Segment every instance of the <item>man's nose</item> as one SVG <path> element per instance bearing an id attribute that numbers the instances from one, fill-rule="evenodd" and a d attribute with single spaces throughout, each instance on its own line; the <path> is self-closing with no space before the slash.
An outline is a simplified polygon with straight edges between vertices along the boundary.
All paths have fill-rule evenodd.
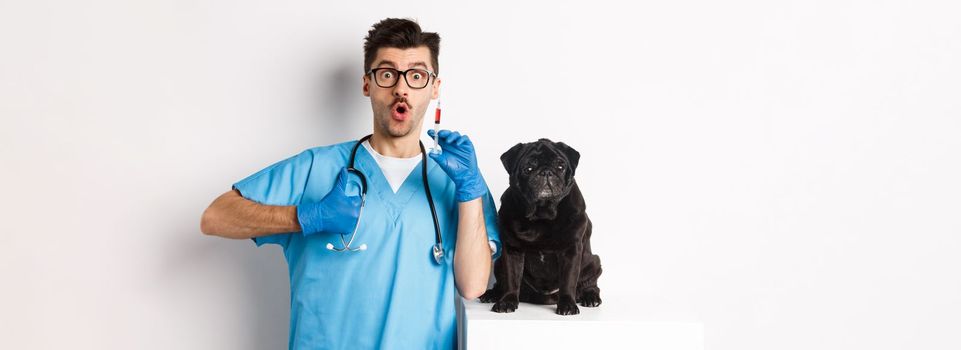
<path id="1" fill-rule="evenodd" d="M 407 97 L 410 88 L 405 80 L 401 77 L 394 87 L 393 92 L 394 97 Z"/>

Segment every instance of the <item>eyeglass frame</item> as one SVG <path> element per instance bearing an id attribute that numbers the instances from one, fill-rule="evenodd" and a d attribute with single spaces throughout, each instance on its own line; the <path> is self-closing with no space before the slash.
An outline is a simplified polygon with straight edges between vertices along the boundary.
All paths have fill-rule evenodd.
<path id="1" fill-rule="evenodd" d="M 388 67 L 380 67 L 376 68 L 373 68 L 367 71 L 364 75 L 370 75 L 374 73 L 379 70 L 388 69 L 392 70 L 396 72 L 404 78 L 405 84 L 407 84 L 409 88 L 414 89 L 423 89 L 430 85 L 430 77 L 437 78 L 437 74 L 429 70 L 417 68 L 412 68 L 402 71 L 394 68 Z M 422 87 L 412 87 L 406 77 L 407 72 L 414 70 L 417 70 L 429 73 L 428 74 L 428 80 L 426 84 Z M 395 84 L 388 86 L 381 86 L 377 80 L 376 75 L 370 78 L 376 83 L 374 84 L 382 88 L 391 88 L 395 87 L 398 83 L 400 79 L 395 80 Z"/>

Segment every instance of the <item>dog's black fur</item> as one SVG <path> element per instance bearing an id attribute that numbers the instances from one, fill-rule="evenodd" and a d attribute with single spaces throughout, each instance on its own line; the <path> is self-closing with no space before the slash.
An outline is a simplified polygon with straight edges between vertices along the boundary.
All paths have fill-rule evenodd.
<path id="1" fill-rule="evenodd" d="M 494 302 L 492 312 L 514 312 L 520 301 L 538 304 L 557 304 L 556 314 L 573 315 L 579 313 L 578 303 L 588 308 L 601 305 L 597 280 L 602 271 L 599 256 L 592 254 L 590 243 L 592 224 L 586 214 L 584 199 L 574 179 L 574 173 L 580 157 L 578 152 L 564 143 L 542 138 L 535 142 L 517 144 L 500 157 L 510 177 L 510 185 L 501 198 L 501 207 L 498 213 L 503 252 L 494 265 L 495 285 L 479 298 L 482 303 Z"/>

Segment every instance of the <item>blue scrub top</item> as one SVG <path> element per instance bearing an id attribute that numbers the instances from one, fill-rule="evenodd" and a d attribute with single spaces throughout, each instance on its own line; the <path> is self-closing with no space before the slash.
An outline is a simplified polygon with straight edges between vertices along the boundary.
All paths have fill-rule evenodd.
<path id="1" fill-rule="evenodd" d="M 299 232 L 273 234 L 252 239 L 259 246 L 268 243 L 278 244 L 283 248 L 289 271 L 291 297 L 289 349 L 452 349 L 456 347 L 456 306 L 458 302 L 453 273 L 453 255 L 456 242 L 458 211 L 452 179 L 428 156 L 428 179 L 442 234 L 445 252 L 443 264 L 435 264 L 430 250 L 435 241 L 433 221 L 422 183 L 422 168 L 419 163 L 395 194 L 376 162 L 364 147 L 358 147 L 354 166 L 366 175 L 369 188 L 353 247 L 366 243 L 369 249 L 359 252 L 337 252 L 326 249 L 328 242 L 342 248 L 340 235 L 323 233 L 305 237 Z M 339 171 L 346 166 L 355 140 L 334 145 L 311 148 L 266 168 L 232 185 L 246 198 L 262 204 L 287 206 L 322 199 L 331 189 Z M 482 199 L 488 238 L 497 246 L 494 258 L 500 256 L 501 248 L 494 199 L 489 192 Z M 356 175 L 349 175 L 356 182 Z"/>

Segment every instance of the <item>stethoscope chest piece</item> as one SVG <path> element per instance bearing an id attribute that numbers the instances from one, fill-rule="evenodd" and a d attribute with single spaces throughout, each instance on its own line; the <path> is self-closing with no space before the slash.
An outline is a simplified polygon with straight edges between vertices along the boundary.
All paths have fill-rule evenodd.
<path id="1" fill-rule="evenodd" d="M 432 249 L 433 257 L 436 263 L 441 264 L 444 256 L 444 251 L 441 243 L 436 243 L 433 247 Z"/>

